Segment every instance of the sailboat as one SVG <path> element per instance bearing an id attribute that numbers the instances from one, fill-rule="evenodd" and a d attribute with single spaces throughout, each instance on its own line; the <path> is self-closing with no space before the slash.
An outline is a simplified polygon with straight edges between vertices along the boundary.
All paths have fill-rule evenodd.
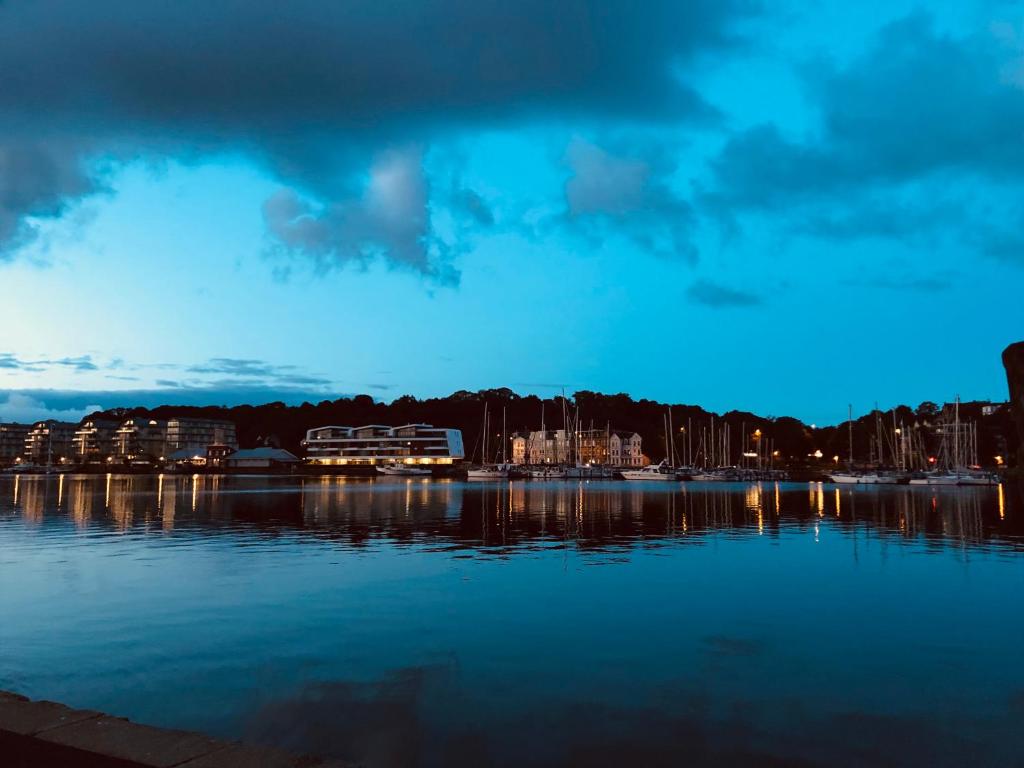
<path id="1" fill-rule="evenodd" d="M 504 411 L 503 412 L 503 444 L 502 448 L 503 462 L 499 464 L 490 464 L 484 463 L 477 467 L 472 467 L 467 470 L 467 479 L 477 481 L 498 480 L 509 479 L 509 466 L 505 461 L 505 434 Z M 485 401 L 484 410 L 482 448 L 482 458 L 485 463 L 487 457 L 489 424 L 488 409 Z"/>
<path id="2" fill-rule="evenodd" d="M 848 463 L 848 470 L 845 472 L 836 472 L 829 475 L 831 481 L 838 484 L 878 484 L 882 481 L 877 473 L 853 472 L 853 434 L 852 403 L 848 408 L 848 438 L 849 442 Z"/>
<path id="3" fill-rule="evenodd" d="M 960 397 L 956 396 L 952 429 L 952 448 L 948 445 L 949 424 L 946 420 L 943 432 L 943 442 L 940 456 L 944 456 L 947 468 L 926 472 L 909 480 L 912 485 L 946 486 L 956 485 L 975 486 L 992 486 L 998 484 L 998 478 L 991 474 L 975 468 L 977 464 L 976 437 L 970 423 L 960 423 Z M 964 439 L 964 430 L 969 433 Z"/>

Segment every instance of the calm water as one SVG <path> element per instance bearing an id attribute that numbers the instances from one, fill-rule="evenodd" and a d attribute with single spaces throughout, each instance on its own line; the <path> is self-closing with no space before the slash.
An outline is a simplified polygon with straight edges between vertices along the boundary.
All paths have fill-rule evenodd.
<path id="1" fill-rule="evenodd" d="M 645 486 L 620 482 L 471 485 L 456 482 L 265 478 L 69 476 L 0 478 L 0 687 L 154 723 L 362 760 L 371 766 L 828 764 L 1020 765 L 1024 751 L 1024 516 L 1019 489 L 850 489 L 800 484 Z"/>

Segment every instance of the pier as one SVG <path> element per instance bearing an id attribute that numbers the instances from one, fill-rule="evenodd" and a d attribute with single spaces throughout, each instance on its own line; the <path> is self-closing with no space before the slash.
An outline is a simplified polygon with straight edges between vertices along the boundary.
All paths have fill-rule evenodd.
<path id="1" fill-rule="evenodd" d="M 74 709 L 51 701 L 34 701 L 15 693 L 0 691 L 0 763 L 9 768 L 24 768 L 53 765 L 69 768 L 355 768 L 352 764 L 303 755 L 294 755 L 277 749 L 218 740 L 198 733 L 147 726 L 91 710 Z"/>

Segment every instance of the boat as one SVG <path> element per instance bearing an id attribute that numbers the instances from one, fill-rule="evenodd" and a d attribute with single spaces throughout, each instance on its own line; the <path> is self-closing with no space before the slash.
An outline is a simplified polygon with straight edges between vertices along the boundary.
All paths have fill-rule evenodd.
<path id="1" fill-rule="evenodd" d="M 848 450 L 847 463 L 848 467 L 846 471 L 838 471 L 827 475 L 832 482 L 838 484 L 859 484 L 874 485 L 882 482 L 879 475 L 873 472 L 859 472 L 853 470 L 853 420 L 851 403 L 848 407 Z"/>
<path id="2" fill-rule="evenodd" d="M 530 469 L 528 475 L 532 479 L 540 479 L 544 480 L 555 479 L 565 479 L 567 476 L 567 469 L 556 466 L 551 467 L 542 467 Z"/>
<path id="3" fill-rule="evenodd" d="M 467 470 L 467 480 L 500 480 L 509 478 L 510 474 L 508 465 L 500 464 L 492 465 L 471 468 Z"/>
<path id="4" fill-rule="evenodd" d="M 909 484 L 914 485 L 941 486 L 955 486 L 959 484 L 959 478 L 957 474 L 946 471 L 933 471 L 920 473 L 910 479 Z"/>
<path id="5" fill-rule="evenodd" d="M 467 470 L 467 479 L 473 481 L 505 480 L 509 478 L 512 465 L 504 462 L 500 463 L 487 464 L 471 467 Z M 490 427 L 486 401 L 484 407 L 481 455 L 485 463 L 488 455 L 488 431 Z M 502 452 L 504 460 L 505 446 L 505 436 L 504 413 L 503 415 L 503 441 Z"/>
<path id="6" fill-rule="evenodd" d="M 638 470 L 623 470 L 621 473 L 625 480 L 655 481 L 668 482 L 672 482 L 676 481 L 676 474 L 674 469 L 667 460 L 663 460 L 662 462 L 656 465 L 648 465 Z"/>
<path id="7" fill-rule="evenodd" d="M 382 475 L 393 476 L 427 476 L 431 475 L 430 469 L 397 463 L 376 466 L 376 471 Z"/>
<path id="8" fill-rule="evenodd" d="M 872 473 L 837 472 L 829 475 L 830 480 L 834 483 L 841 484 L 879 484 L 884 482 L 878 474 Z"/>
<path id="9" fill-rule="evenodd" d="M 999 484 L 999 478 L 996 474 L 980 471 L 971 471 L 966 474 L 960 475 L 958 479 L 958 485 L 975 486 L 993 486 Z"/>

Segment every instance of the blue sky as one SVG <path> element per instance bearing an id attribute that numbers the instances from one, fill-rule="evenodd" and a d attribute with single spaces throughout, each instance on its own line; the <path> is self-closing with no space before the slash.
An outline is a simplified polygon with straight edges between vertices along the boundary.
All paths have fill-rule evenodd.
<path id="1" fill-rule="evenodd" d="M 14 1 L 0 5 L 0 394 L 0 419 L 75 418 L 92 405 L 321 399 L 361 391 L 383 399 L 501 386 L 538 394 L 589 389 L 832 423 L 845 418 L 845 408 L 954 398 L 1005 398 L 1000 350 L 1024 335 L 1024 11 L 1019 4 L 624 2 L 319 2 L 149 5 L 110 0 L 101 14 L 94 4 Z"/>

